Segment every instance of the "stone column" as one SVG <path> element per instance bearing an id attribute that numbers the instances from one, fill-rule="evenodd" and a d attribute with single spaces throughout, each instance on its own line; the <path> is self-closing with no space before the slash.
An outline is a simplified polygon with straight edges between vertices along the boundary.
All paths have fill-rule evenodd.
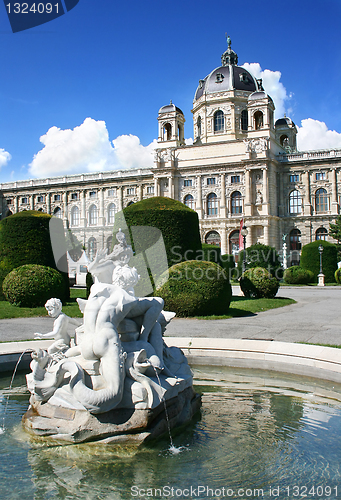
<path id="1" fill-rule="evenodd" d="M 85 227 L 87 226 L 86 211 L 86 206 L 85 199 L 86 193 L 83 189 L 80 193 L 81 209 L 81 218 L 80 223 L 81 227 Z"/>
<path id="2" fill-rule="evenodd" d="M 49 214 L 51 214 L 51 193 L 47 193 L 46 196 L 47 212 Z"/>
<path id="3" fill-rule="evenodd" d="M 303 173 L 303 183 L 305 188 L 304 205 L 304 214 L 307 215 L 311 215 L 312 213 L 311 197 L 310 186 L 310 173 L 311 172 L 307 171 Z"/>
<path id="4" fill-rule="evenodd" d="M 339 212 L 338 198 L 337 187 L 337 172 L 336 168 L 333 168 L 331 172 L 332 174 L 332 194 L 331 213 L 334 214 L 338 214 Z"/>
<path id="5" fill-rule="evenodd" d="M 31 210 L 34 210 L 35 204 L 35 196 L 33 193 L 30 197 L 31 206 Z"/>
<path id="6" fill-rule="evenodd" d="M 244 208 L 244 212 L 245 216 L 252 216 L 252 212 L 251 193 L 251 181 L 250 170 L 246 168 L 245 171 L 245 191 Z M 230 213 L 231 211 L 231 206 L 230 208 Z"/>
<path id="7" fill-rule="evenodd" d="M 155 196 L 160 196 L 160 182 L 158 177 L 155 177 L 154 180 L 154 192 Z"/>
<path id="8" fill-rule="evenodd" d="M 168 179 L 168 193 L 170 198 L 174 199 L 174 180 L 173 173 L 171 173 Z"/>
<path id="9" fill-rule="evenodd" d="M 141 183 L 138 187 L 138 191 L 139 201 L 142 201 L 143 197 L 143 186 Z"/>
<path id="10" fill-rule="evenodd" d="M 16 195 L 14 199 L 15 213 L 18 213 L 19 211 L 19 200 L 20 196 Z"/>
<path id="11" fill-rule="evenodd" d="M 202 190 L 201 179 L 201 175 L 198 175 L 197 178 L 197 195 L 196 206 L 196 210 L 198 214 L 199 219 L 202 219 Z"/>
<path id="12" fill-rule="evenodd" d="M 63 217 L 64 225 L 67 226 L 68 218 L 68 193 L 66 190 L 63 194 Z"/>
<path id="13" fill-rule="evenodd" d="M 226 217 L 226 206 L 225 179 L 225 173 L 221 174 L 221 192 L 220 211 L 220 217 L 225 219 Z"/>
<path id="14" fill-rule="evenodd" d="M 100 188 L 98 192 L 99 198 L 99 226 L 101 226 L 101 227 L 105 225 L 104 205 L 104 192 L 103 188 Z"/>
<path id="15" fill-rule="evenodd" d="M 221 254 L 224 255 L 228 253 L 227 236 L 227 232 L 225 227 L 223 227 L 220 232 L 221 240 Z"/>
<path id="16" fill-rule="evenodd" d="M 120 186 L 116 189 L 118 189 L 118 210 L 121 211 L 123 210 L 123 188 L 124 187 Z"/>
<path id="17" fill-rule="evenodd" d="M 268 225 L 264 225 L 264 243 L 265 245 L 269 245 L 269 227 Z"/>

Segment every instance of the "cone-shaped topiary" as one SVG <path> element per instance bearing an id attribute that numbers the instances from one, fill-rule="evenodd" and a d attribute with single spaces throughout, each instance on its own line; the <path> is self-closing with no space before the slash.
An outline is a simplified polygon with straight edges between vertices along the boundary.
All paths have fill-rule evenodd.
<path id="1" fill-rule="evenodd" d="M 300 263 L 300 267 L 312 271 L 314 275 L 314 280 L 316 283 L 318 279 L 317 277 L 320 272 L 320 254 L 318 248 L 321 244 L 323 246 L 322 261 L 322 270 L 325 277 L 325 283 L 331 283 L 335 282 L 335 272 L 337 268 L 337 249 L 336 245 L 324 240 L 317 240 L 313 242 L 303 246 L 302 249 Z"/>
<path id="2" fill-rule="evenodd" d="M 8 273 L 3 282 L 2 286 L 5 297 L 11 304 L 23 307 L 35 307 L 42 306 L 51 298 L 58 298 L 64 303 L 66 299 L 65 294 L 65 284 L 62 274 L 56 270 L 46 266 L 28 264 L 17 268 Z"/>
<path id="3" fill-rule="evenodd" d="M 231 286 L 224 270 L 218 265 L 212 262 L 198 261 L 187 261 L 172 266 L 169 270 L 169 277 L 165 284 L 156 290 L 155 295 L 163 298 L 165 302 L 165 310 L 169 310 L 175 312 L 180 317 L 210 315 L 220 315 L 227 314 L 232 296 Z"/>
<path id="4" fill-rule="evenodd" d="M 23 211 L 3 219 L 0 223 L 0 300 L 4 299 L 2 291 L 2 283 L 7 274 L 15 268 L 27 264 L 37 264 L 50 267 L 56 270 L 56 265 L 52 249 L 50 237 L 49 226 L 51 215 L 38 211 Z M 65 284 L 65 296 L 69 297 L 69 291 L 68 278 L 66 273 L 62 273 Z"/>
<path id="5" fill-rule="evenodd" d="M 271 275 L 267 269 L 259 267 L 251 268 L 244 272 L 240 280 L 240 287 L 246 298 L 273 298 L 277 293 L 279 286 L 279 280 Z"/>

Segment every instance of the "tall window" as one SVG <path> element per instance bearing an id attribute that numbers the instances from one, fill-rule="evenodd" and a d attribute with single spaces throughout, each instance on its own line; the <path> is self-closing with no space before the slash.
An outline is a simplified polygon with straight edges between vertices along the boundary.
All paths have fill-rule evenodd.
<path id="1" fill-rule="evenodd" d="M 185 179 L 184 182 L 184 186 L 187 187 L 191 187 L 192 185 L 192 179 Z"/>
<path id="2" fill-rule="evenodd" d="M 96 197 L 97 199 L 97 192 L 95 191 L 90 191 L 89 194 L 89 198 L 95 199 Z"/>
<path id="3" fill-rule="evenodd" d="M 258 130 L 262 128 L 263 126 L 263 113 L 261 111 L 257 111 L 254 115 L 254 119 L 255 129 Z"/>
<path id="4" fill-rule="evenodd" d="M 214 193 L 210 193 L 207 197 L 207 213 L 209 216 L 216 215 L 217 215 L 218 211 L 218 199 L 216 194 Z"/>
<path id="5" fill-rule="evenodd" d="M 54 197 L 54 201 L 61 201 L 61 195 L 59 194 L 55 194 Z"/>
<path id="6" fill-rule="evenodd" d="M 326 173 L 324 172 L 317 172 L 316 175 L 316 180 L 326 180 Z"/>
<path id="7" fill-rule="evenodd" d="M 77 200 L 78 198 L 78 193 L 72 193 L 71 196 L 71 200 Z"/>
<path id="8" fill-rule="evenodd" d="M 323 227 L 321 227 L 317 229 L 316 234 L 316 240 L 326 240 L 328 235 L 328 234 L 327 230 Z"/>
<path id="9" fill-rule="evenodd" d="M 215 183 L 215 179 L 214 177 L 212 178 L 207 178 L 207 185 L 214 185 Z"/>
<path id="10" fill-rule="evenodd" d="M 214 132 L 220 132 L 224 130 L 224 115 L 222 111 L 220 110 L 218 110 L 214 115 Z"/>
<path id="11" fill-rule="evenodd" d="M 28 202 L 28 197 L 23 197 L 21 200 L 21 204 L 27 204 Z"/>
<path id="12" fill-rule="evenodd" d="M 93 261 L 95 257 L 97 250 L 97 243 L 95 238 L 93 237 L 91 237 L 88 242 L 88 255 L 90 260 Z"/>
<path id="13" fill-rule="evenodd" d="M 199 116 L 197 120 L 197 137 L 200 137 L 202 132 L 201 120 L 201 116 Z"/>
<path id="14" fill-rule="evenodd" d="M 115 190 L 113 189 L 109 189 L 107 192 L 107 197 L 114 197 L 115 195 Z"/>
<path id="15" fill-rule="evenodd" d="M 192 209 L 194 209 L 195 208 L 194 199 L 192 195 L 189 194 L 185 196 L 184 200 L 184 204 L 188 207 Z"/>
<path id="16" fill-rule="evenodd" d="M 315 200 L 316 212 L 327 212 L 328 210 L 328 196 L 327 191 L 323 188 L 321 188 L 316 191 L 315 196 Z"/>
<path id="17" fill-rule="evenodd" d="M 89 225 L 97 225 L 98 223 L 98 210 L 96 205 L 91 205 L 89 209 Z"/>
<path id="18" fill-rule="evenodd" d="M 302 211 L 302 201 L 301 196 L 298 190 L 293 190 L 289 195 L 289 213 L 292 214 L 300 214 Z"/>
<path id="19" fill-rule="evenodd" d="M 241 128 L 243 131 L 247 131 L 248 129 L 248 111 L 246 110 L 242 110 L 241 115 Z"/>
<path id="20" fill-rule="evenodd" d="M 37 195 L 37 202 L 39 203 L 44 202 L 44 196 L 43 195 L 39 195 L 38 197 Z"/>
<path id="21" fill-rule="evenodd" d="M 241 214 L 242 212 L 242 196 L 240 192 L 238 191 L 236 191 L 231 194 L 231 213 L 234 214 Z"/>
<path id="22" fill-rule="evenodd" d="M 240 183 L 240 176 L 238 175 L 233 175 L 235 176 L 231 176 L 231 183 Z"/>
<path id="23" fill-rule="evenodd" d="M 289 181 L 294 183 L 295 182 L 299 182 L 299 174 L 290 174 L 289 179 Z"/>
<path id="24" fill-rule="evenodd" d="M 111 203 L 108 207 L 108 224 L 114 224 L 116 209 L 116 205 L 113 203 Z"/>
<path id="25" fill-rule="evenodd" d="M 71 212 L 71 225 L 74 226 L 78 226 L 79 224 L 79 209 L 77 206 L 73 206 Z"/>
<path id="26" fill-rule="evenodd" d="M 171 140 L 172 132 L 172 127 L 170 123 L 166 123 L 164 126 L 164 140 L 168 141 Z"/>
<path id="27" fill-rule="evenodd" d="M 154 194 L 154 186 L 147 186 L 147 194 Z"/>
<path id="28" fill-rule="evenodd" d="M 290 240 L 290 251 L 299 250 L 301 250 L 301 234 L 300 230 L 296 229 L 292 229 L 290 232 L 289 236 Z"/>
<path id="29" fill-rule="evenodd" d="M 135 188 L 127 188 L 127 195 L 134 195 L 135 193 Z"/>
<path id="30" fill-rule="evenodd" d="M 53 215 L 58 218 L 62 218 L 62 211 L 60 207 L 58 207 L 54 210 Z"/>

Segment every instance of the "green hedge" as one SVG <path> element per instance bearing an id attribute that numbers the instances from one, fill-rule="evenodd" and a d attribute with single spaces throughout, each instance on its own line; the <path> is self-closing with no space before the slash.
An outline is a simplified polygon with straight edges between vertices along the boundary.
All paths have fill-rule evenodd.
<path id="1" fill-rule="evenodd" d="M 315 283 L 318 279 L 317 277 L 320 272 L 320 256 L 318 248 L 320 244 L 323 246 L 322 263 L 322 268 L 325 279 L 325 283 L 330 283 L 335 282 L 335 272 L 337 269 L 337 248 L 335 244 L 322 240 L 318 240 L 303 246 L 302 249 L 300 263 L 300 267 L 307 269 L 313 272 Z"/>
<path id="2" fill-rule="evenodd" d="M 49 226 L 51 216 L 42 212 L 36 211 L 23 211 L 10 216 L 0 221 L 0 300 L 4 299 L 2 292 L 2 283 L 7 274 L 14 269 L 22 265 L 29 264 L 36 264 L 56 269 L 56 265 L 53 254 L 50 237 Z M 69 295 L 69 285 L 67 273 L 62 273 L 65 284 L 65 293 L 67 298 Z"/>
<path id="3" fill-rule="evenodd" d="M 122 211 L 129 230 L 131 226 L 150 226 L 158 229 L 161 231 L 165 245 L 169 267 L 184 260 L 195 259 L 198 251 L 201 251 L 201 243 L 199 229 L 199 222 L 197 213 L 180 202 L 166 197 L 152 197 L 133 204 L 127 207 Z M 141 230 L 131 243 L 136 254 L 142 253 L 153 245 L 159 239 L 159 232 L 145 231 Z M 114 234 L 116 234 L 121 223 L 119 216 L 115 222 Z M 149 235 L 144 238 L 144 234 Z"/>
<path id="4" fill-rule="evenodd" d="M 278 254 L 275 248 L 270 246 L 258 243 L 246 248 L 246 270 L 252 268 L 261 267 L 267 269 L 272 275 L 279 279 L 283 276 L 283 269 L 280 262 Z M 244 249 L 239 253 L 238 262 L 238 266 L 239 276 L 243 275 L 242 274 L 244 255 Z"/>
<path id="5" fill-rule="evenodd" d="M 213 315 L 222 315 L 227 313 L 229 308 L 232 296 L 231 286 L 228 279 L 221 266 L 211 262 L 199 261 L 188 261 L 172 266 L 169 270 L 169 277 L 165 284 L 156 290 L 155 295 L 163 298 L 165 302 L 165 310 L 176 312 L 177 316 L 181 317 Z"/>
<path id="6" fill-rule="evenodd" d="M 210 244 L 203 243 L 202 246 L 202 253 L 203 257 L 202 259 L 203 261 L 212 262 L 219 264 L 221 263 L 221 248 L 218 246 Z"/>
<path id="7" fill-rule="evenodd" d="M 8 273 L 3 282 L 2 286 L 5 297 L 11 304 L 22 307 L 35 307 L 44 306 L 47 300 L 51 298 L 59 298 L 64 304 L 66 299 L 65 292 L 65 284 L 62 274 L 56 270 L 46 266 L 28 264 L 17 268 Z"/>
<path id="8" fill-rule="evenodd" d="M 291 266 L 284 271 L 284 273 L 283 277 L 285 282 L 289 284 L 302 284 L 313 283 L 314 281 L 314 275 L 311 270 L 305 269 L 301 268 L 303 267 L 297 266 Z"/>
<path id="9" fill-rule="evenodd" d="M 336 283 L 341 284 L 341 268 L 339 268 L 335 271 L 335 275 L 334 273 Z"/>
<path id="10" fill-rule="evenodd" d="M 273 298 L 277 293 L 279 286 L 279 280 L 275 277 L 271 275 L 267 269 L 259 267 L 255 267 L 247 270 L 242 276 L 240 280 L 240 287 L 246 298 Z"/>

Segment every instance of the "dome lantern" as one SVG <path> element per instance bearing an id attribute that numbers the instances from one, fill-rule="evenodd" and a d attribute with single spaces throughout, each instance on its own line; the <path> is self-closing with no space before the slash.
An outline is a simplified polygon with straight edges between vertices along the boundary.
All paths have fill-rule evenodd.
<path id="1" fill-rule="evenodd" d="M 226 51 L 222 54 L 221 58 L 221 62 L 222 66 L 232 65 L 235 66 L 238 64 L 238 57 L 236 53 L 231 49 L 231 40 L 230 36 L 226 36 L 228 47 Z"/>

